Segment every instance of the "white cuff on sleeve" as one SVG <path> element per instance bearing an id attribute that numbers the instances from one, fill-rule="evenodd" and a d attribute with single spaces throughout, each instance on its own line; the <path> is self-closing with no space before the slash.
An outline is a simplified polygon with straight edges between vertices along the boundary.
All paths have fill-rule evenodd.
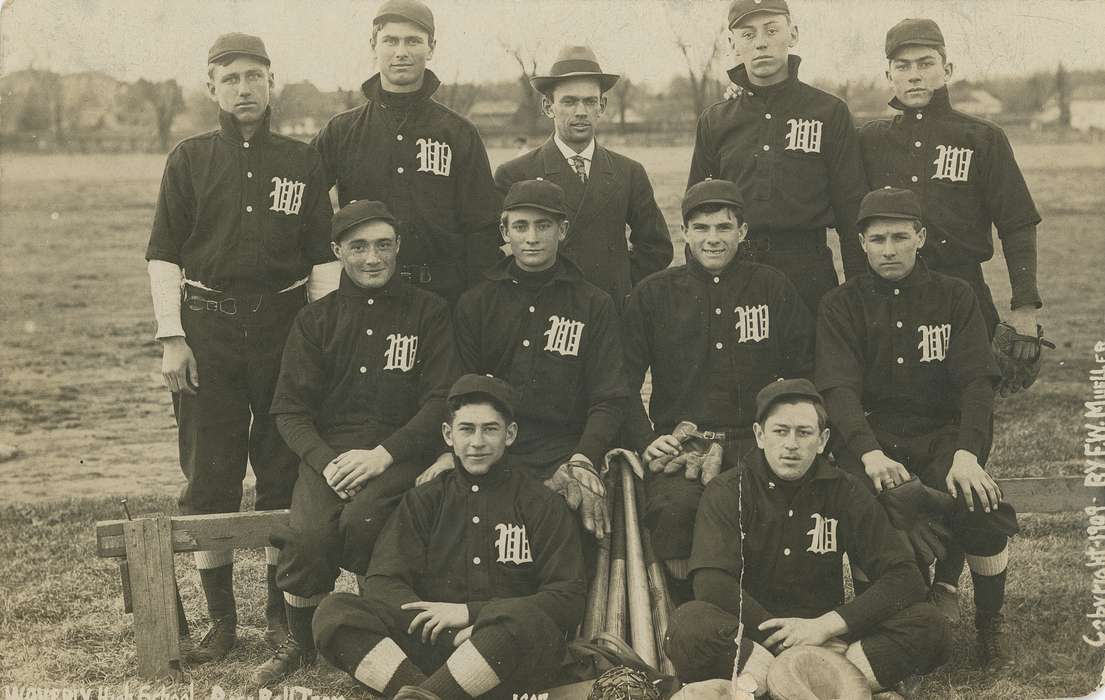
<path id="1" fill-rule="evenodd" d="M 156 339 L 185 335 L 180 320 L 181 301 L 180 297 L 183 280 L 182 269 L 176 264 L 159 260 L 149 260 L 148 270 L 154 313 L 157 323 Z"/>
<path id="2" fill-rule="evenodd" d="M 340 261 L 333 261 L 313 266 L 308 281 L 308 299 L 312 302 L 320 299 L 338 288 L 342 269 Z"/>

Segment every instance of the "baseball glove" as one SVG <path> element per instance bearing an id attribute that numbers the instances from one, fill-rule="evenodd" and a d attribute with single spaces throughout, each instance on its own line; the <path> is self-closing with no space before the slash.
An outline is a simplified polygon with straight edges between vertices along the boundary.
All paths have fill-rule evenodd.
<path id="1" fill-rule="evenodd" d="M 850 700 L 869 700 L 872 696 L 867 682 L 862 673 L 842 655 L 821 647 L 809 646 L 796 646 L 780 653 L 771 665 L 767 678 L 767 686 L 771 697 L 777 700 L 827 700 L 831 699 Z"/>
<path id="2" fill-rule="evenodd" d="M 887 513 L 892 525 L 906 534 L 917 555 L 927 564 L 946 556 L 945 543 L 952 535 L 944 523 L 945 517 L 955 510 L 956 502 L 948 493 L 927 487 L 917 477 L 898 485 L 884 489 L 877 497 Z"/>
<path id="3" fill-rule="evenodd" d="M 1037 332 L 1035 336 L 1023 335 L 1008 323 L 1000 322 L 995 330 L 991 346 L 994 357 L 1002 376 L 997 388 L 999 395 L 1005 397 L 1030 387 L 1035 381 L 1040 371 L 1042 360 L 1042 348 L 1055 349 L 1055 345 L 1043 337 L 1041 326 L 1037 325 Z"/>
<path id="4" fill-rule="evenodd" d="M 708 437 L 699 431 L 694 423 L 682 420 L 671 433 L 681 444 L 681 452 L 677 455 L 663 455 L 649 462 L 649 470 L 654 473 L 674 474 L 683 471 L 687 480 L 699 480 L 704 485 L 721 472 L 723 448 L 721 443 Z"/>
<path id="5" fill-rule="evenodd" d="M 588 700 L 660 700 L 661 695 L 659 689 L 652 683 L 644 672 L 625 666 L 615 666 L 602 673 L 594 682 Z"/>

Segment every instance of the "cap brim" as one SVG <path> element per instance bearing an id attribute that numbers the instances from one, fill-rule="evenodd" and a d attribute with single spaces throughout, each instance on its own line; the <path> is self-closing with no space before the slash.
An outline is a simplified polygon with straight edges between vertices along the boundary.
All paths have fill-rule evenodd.
<path id="1" fill-rule="evenodd" d="M 559 209 L 536 203 L 519 202 L 517 203 L 513 203 L 508 206 L 504 206 L 503 212 L 521 208 L 532 208 L 567 217 L 567 212 Z"/>
<path id="2" fill-rule="evenodd" d="M 535 76 L 530 79 L 531 86 L 538 92 L 544 94 L 550 91 L 558 82 L 575 78 L 597 78 L 600 84 L 600 90 L 604 93 L 610 90 L 620 79 L 620 75 L 603 73 L 589 72 L 576 72 L 555 76 Z"/>
<path id="3" fill-rule="evenodd" d="M 372 25 L 384 23 L 389 20 L 411 23 L 419 27 L 426 32 L 432 37 L 434 36 L 434 28 L 416 19 L 402 15 L 393 13 L 388 13 L 379 15 L 373 19 Z"/>
<path id="4" fill-rule="evenodd" d="M 755 8 L 744 13 L 731 21 L 728 26 L 728 29 L 732 29 L 736 25 L 745 18 L 751 15 L 759 13 L 765 13 L 789 16 L 789 12 L 777 9 L 778 8 Z"/>
<path id="5" fill-rule="evenodd" d="M 210 57 L 209 56 L 208 63 L 213 63 L 223 58 L 230 56 L 244 56 L 257 59 L 267 65 L 271 65 L 271 61 L 268 56 L 255 52 L 239 50 L 227 50 Z"/>
<path id="6" fill-rule="evenodd" d="M 783 400 L 798 398 L 805 399 L 824 406 L 824 399 L 818 394 L 811 394 L 804 392 L 795 391 L 780 394 L 772 398 L 770 402 L 764 406 L 762 410 L 757 411 L 756 419 L 757 423 L 761 421 L 765 412 L 773 406 Z"/>
<path id="7" fill-rule="evenodd" d="M 682 208 L 682 216 L 685 222 L 687 216 L 695 210 L 705 205 L 715 204 L 729 206 L 738 210 L 743 217 L 744 211 L 744 207 L 743 203 L 735 202 L 731 200 L 718 198 L 711 198 L 698 201 L 688 207 Z"/>
<path id="8" fill-rule="evenodd" d="M 355 220 L 347 224 L 340 229 L 332 233 L 331 241 L 336 242 L 346 233 L 357 226 L 367 222 L 380 220 L 389 222 L 394 228 L 396 221 L 394 217 L 381 215 L 370 215 Z"/>
<path id="9" fill-rule="evenodd" d="M 921 38 L 919 39 L 911 39 L 903 41 L 895 45 L 891 50 L 887 52 L 887 59 L 892 59 L 895 53 L 902 48 L 909 46 L 923 46 L 937 48 L 945 47 L 945 43 L 934 39 L 927 39 Z"/>
<path id="10" fill-rule="evenodd" d="M 874 212 L 857 219 L 857 226 L 861 225 L 868 220 L 878 218 L 903 220 L 920 221 L 920 217 L 915 215 L 898 212 Z"/>

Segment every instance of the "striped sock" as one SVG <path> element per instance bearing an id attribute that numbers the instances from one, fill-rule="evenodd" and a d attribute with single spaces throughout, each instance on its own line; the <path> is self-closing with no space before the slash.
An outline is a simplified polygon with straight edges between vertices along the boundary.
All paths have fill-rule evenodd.
<path id="1" fill-rule="evenodd" d="M 193 553 L 196 568 L 200 570 L 206 570 L 219 568 L 233 563 L 233 550 L 215 550 L 197 551 Z"/>
<path id="2" fill-rule="evenodd" d="M 395 642 L 389 638 L 384 638 L 375 644 L 356 666 L 351 675 L 357 680 L 374 691 L 392 697 L 403 685 L 417 685 L 426 679 L 425 675 L 415 666 Z"/>
<path id="3" fill-rule="evenodd" d="M 486 693 L 498 686 L 502 682 L 489 659 L 504 658 L 505 652 L 509 652 L 511 641 L 509 635 L 493 628 L 485 628 L 479 633 L 484 646 L 497 647 L 505 643 L 505 649 L 499 653 L 482 654 L 471 639 L 464 642 L 449 658 L 445 664 L 420 685 L 423 689 L 433 692 L 444 700 L 466 700 Z"/>
<path id="4" fill-rule="evenodd" d="M 990 614 L 997 613 L 1003 607 L 1006 582 L 1008 559 L 1008 546 L 996 555 L 986 556 L 967 555 L 966 559 L 971 572 L 972 582 L 974 586 L 974 598 L 977 613 Z"/>
<path id="5" fill-rule="evenodd" d="M 280 550 L 271 546 L 265 546 L 266 564 L 269 565 L 274 565 L 278 564 L 280 552 Z"/>
<path id="6" fill-rule="evenodd" d="M 329 593 L 323 593 L 312 596 L 306 597 L 297 596 L 285 591 L 284 596 L 285 603 L 290 607 L 297 608 L 317 607 L 321 602 Z"/>

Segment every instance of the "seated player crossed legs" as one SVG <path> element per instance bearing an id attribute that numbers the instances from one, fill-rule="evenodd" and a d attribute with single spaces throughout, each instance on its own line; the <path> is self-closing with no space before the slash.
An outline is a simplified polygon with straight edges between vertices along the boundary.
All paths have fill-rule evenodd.
<path id="1" fill-rule="evenodd" d="M 512 388 L 500 379 L 466 374 L 449 390 L 448 421 L 441 426 L 444 437 L 453 450 L 457 467 L 410 491 L 389 520 L 375 548 L 363 596 L 335 592 L 320 604 L 313 628 L 322 656 L 374 691 L 390 697 L 462 700 L 487 694 L 518 697 L 557 684 L 554 675 L 564 654 L 565 639 L 582 621 L 586 592 L 579 530 L 565 502 L 524 469 L 517 469 L 505 451 L 517 438 Z"/>

